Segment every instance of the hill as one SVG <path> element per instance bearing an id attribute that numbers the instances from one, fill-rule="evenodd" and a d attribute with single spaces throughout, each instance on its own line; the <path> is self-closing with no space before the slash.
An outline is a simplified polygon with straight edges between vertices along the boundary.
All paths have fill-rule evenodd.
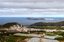
<path id="1" fill-rule="evenodd" d="M 60 22 L 47 22 L 49 23 L 43 22 L 39 22 L 29 25 L 32 26 L 64 26 L 64 21 Z"/>
<path id="2" fill-rule="evenodd" d="M 17 25 L 21 26 L 21 24 L 20 24 L 16 22 L 9 22 L 11 23 L 6 23 L 2 25 L 0 25 L 0 28 L 9 28 L 10 26 Z M 22 26 L 23 26 L 24 25 L 22 25 Z"/>
<path id="3" fill-rule="evenodd" d="M 38 22 L 30 25 L 29 28 L 35 28 L 46 29 L 64 29 L 64 27 L 61 26 L 64 26 L 64 21 L 61 22 L 47 22 L 49 23 L 43 22 Z"/>

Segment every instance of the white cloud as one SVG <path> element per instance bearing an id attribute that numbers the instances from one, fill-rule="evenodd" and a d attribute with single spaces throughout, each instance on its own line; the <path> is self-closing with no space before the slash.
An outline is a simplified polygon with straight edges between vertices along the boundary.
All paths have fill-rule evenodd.
<path id="1" fill-rule="evenodd" d="M 8 9 L 4 8 L 5 9 L 0 9 L 0 17 L 64 17 L 64 9 L 28 9 L 24 8 L 23 10 L 23 8 L 19 9 L 21 8 L 17 9 L 13 9 L 13 8 Z"/>
<path id="2" fill-rule="evenodd" d="M 0 2 L 0 8 L 26 8 L 37 9 L 41 9 L 54 8 L 61 8 L 59 9 L 64 8 L 64 3 L 62 2 L 35 2 L 37 3 L 33 2 L 24 2 L 20 3 L 14 2 Z"/>
<path id="3" fill-rule="evenodd" d="M 0 0 L 1 1 L 12 2 L 49 2 L 58 1 L 61 2 L 59 1 L 63 2 L 64 0 Z"/>
<path id="4" fill-rule="evenodd" d="M 7 17 L 64 17 L 64 1 L 62 0 L 63 1 L 59 0 L 0 0 L 0 17 L 4 17 L 2 16 Z"/>

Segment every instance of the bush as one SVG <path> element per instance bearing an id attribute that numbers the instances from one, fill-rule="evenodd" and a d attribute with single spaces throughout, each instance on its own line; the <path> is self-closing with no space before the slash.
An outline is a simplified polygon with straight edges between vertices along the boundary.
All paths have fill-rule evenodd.
<path id="1" fill-rule="evenodd" d="M 57 40 L 64 40 L 64 37 L 56 37 L 58 38 L 54 38 Z"/>

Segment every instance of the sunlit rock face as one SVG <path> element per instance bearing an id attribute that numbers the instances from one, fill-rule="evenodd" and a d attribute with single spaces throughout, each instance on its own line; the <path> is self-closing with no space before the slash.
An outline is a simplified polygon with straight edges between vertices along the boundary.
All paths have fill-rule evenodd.
<path id="1" fill-rule="evenodd" d="M 30 28 L 22 27 L 22 24 L 21 26 L 17 25 L 14 25 L 10 27 L 9 30 L 11 32 L 27 32 L 29 29 Z"/>
<path id="2" fill-rule="evenodd" d="M 21 32 L 28 32 L 30 29 L 26 27 L 22 27 L 21 30 Z"/>
<path id="3" fill-rule="evenodd" d="M 22 26 L 16 25 L 12 25 L 14 26 L 10 26 L 10 28 L 8 30 L 11 32 L 21 32 L 21 30 Z"/>

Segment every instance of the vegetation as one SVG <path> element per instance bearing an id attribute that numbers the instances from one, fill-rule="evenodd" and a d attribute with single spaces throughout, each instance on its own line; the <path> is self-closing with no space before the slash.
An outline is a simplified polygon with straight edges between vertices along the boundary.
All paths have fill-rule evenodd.
<path id="1" fill-rule="evenodd" d="M 0 29 L 3 28 L 9 28 L 10 26 L 17 25 L 21 26 L 22 25 L 16 22 L 11 22 L 9 23 L 5 23 L 7 24 L 0 25 Z M 23 28 L 23 25 L 22 26 Z"/>
<path id="2" fill-rule="evenodd" d="M 15 22 L 10 22 L 12 23 L 7 23 L 1 26 L 4 28 L 9 28 L 10 26 L 17 25 L 22 26 L 20 24 Z"/>
<path id="3" fill-rule="evenodd" d="M 64 32 L 60 32 L 62 33 L 57 34 L 63 37 L 58 37 L 54 39 L 59 40 L 64 40 Z"/>
<path id="4" fill-rule="evenodd" d="M 5 36 L 0 36 L 0 42 L 18 42 L 22 41 L 27 38 L 28 38 L 30 37 L 20 36 L 12 36 L 14 35 L 7 36 L 3 35 Z"/>
<path id="5" fill-rule="evenodd" d="M 60 29 L 64 30 L 64 26 L 63 28 L 64 24 L 64 21 L 60 22 L 47 22 L 49 23 L 43 22 L 38 22 L 30 25 L 29 28 L 35 28 L 46 29 Z"/>
<path id="6" fill-rule="evenodd" d="M 35 34 L 33 33 L 38 34 L 42 34 L 47 32 L 44 31 L 30 31 L 30 33 L 32 33 Z"/>
<path id="7" fill-rule="evenodd" d="M 56 29 L 61 30 L 59 29 L 64 30 L 64 27 L 61 26 L 64 26 L 64 21 L 61 22 L 51 23 L 46 23 L 40 22 L 33 24 L 28 27 L 33 28 L 46 29 Z M 0 42 L 6 42 L 4 41 L 9 42 L 19 42 L 27 38 L 28 38 L 30 37 L 25 37 L 15 36 L 7 34 L 5 34 L 5 30 L 0 32 L 2 32 L 2 36 L 0 33 Z M 63 37 L 58 37 L 54 39 L 60 40 L 64 40 L 64 32 L 59 32 L 61 31 L 55 32 L 50 32 L 40 31 L 36 32 L 38 31 L 30 31 L 30 33 L 32 33 L 41 34 L 46 33 L 46 35 L 52 36 L 59 35 Z M 20 24 L 13 22 L 14 23 L 9 23 L 2 25 L 0 25 L 0 28 L 9 28 L 11 26 L 18 24 L 20 27 L 21 25 Z M 25 31 L 24 33 L 26 33 Z M 13 33 L 12 32 L 12 34 L 13 34 Z"/>
<path id="8" fill-rule="evenodd" d="M 39 29 L 37 28 L 42 29 L 54 29 L 61 30 L 59 29 L 64 30 L 64 26 L 62 29 L 61 26 L 32 26 L 29 28 L 34 28 Z"/>
<path id="9" fill-rule="evenodd" d="M 64 21 L 60 22 L 38 22 L 31 25 L 29 26 L 64 26 Z"/>
<path id="10" fill-rule="evenodd" d="M 56 34 L 52 32 L 46 32 L 46 35 L 51 36 L 55 36 Z"/>

